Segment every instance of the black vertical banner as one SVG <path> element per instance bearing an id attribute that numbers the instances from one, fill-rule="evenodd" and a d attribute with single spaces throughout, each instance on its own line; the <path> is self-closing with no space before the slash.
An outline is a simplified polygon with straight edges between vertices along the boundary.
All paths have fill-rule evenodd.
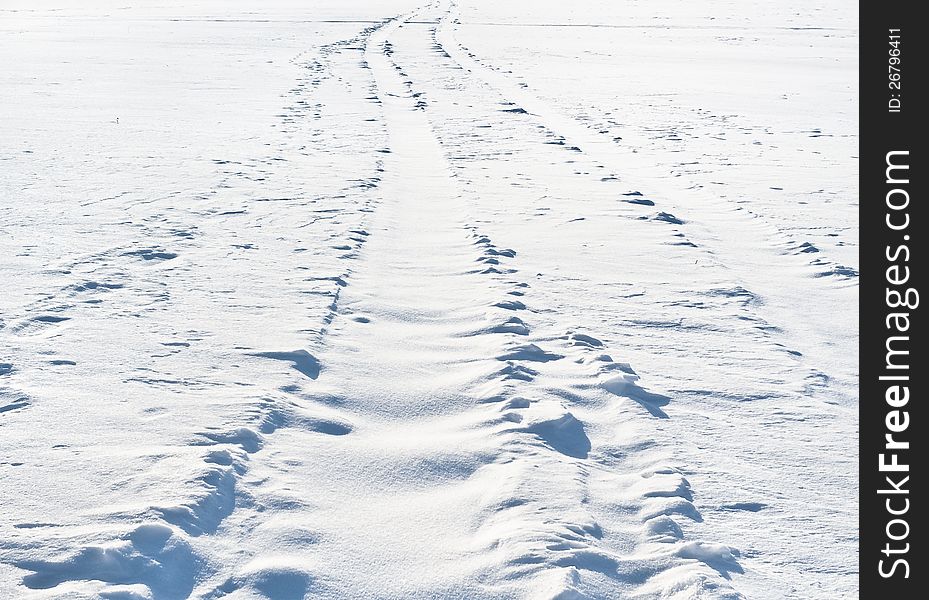
<path id="1" fill-rule="evenodd" d="M 924 22 L 918 15 L 921 3 L 871 1 L 860 5 L 860 232 L 861 272 L 860 305 L 861 331 L 860 430 L 860 574 L 862 598 L 904 599 L 929 597 L 929 565 L 924 560 L 924 548 L 929 542 L 923 516 L 929 508 L 926 491 L 929 411 L 925 408 L 929 370 L 924 351 L 926 331 L 921 303 L 926 279 L 925 236 L 929 229 L 921 205 L 925 202 L 926 150 L 922 113 L 927 109 L 924 78 L 927 71 Z"/>

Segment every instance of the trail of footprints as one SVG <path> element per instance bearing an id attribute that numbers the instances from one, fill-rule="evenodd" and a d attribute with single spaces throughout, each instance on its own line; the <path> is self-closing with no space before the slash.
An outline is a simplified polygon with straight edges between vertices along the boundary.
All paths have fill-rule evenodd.
<path id="1" fill-rule="evenodd" d="M 663 570 L 672 559 L 683 559 L 680 569 L 692 571 L 685 577 L 651 584 L 658 592 L 669 592 L 662 585 L 721 590 L 720 597 L 729 595 L 718 575 L 728 579 L 729 572 L 738 572 L 737 552 L 729 547 L 696 541 L 684 542 L 679 520 L 701 521 L 687 480 L 678 469 L 647 459 L 634 469 L 594 454 L 583 423 L 571 410 L 574 403 L 598 405 L 597 392 L 630 399 L 657 417 L 668 417 L 660 408 L 669 402 L 667 397 L 647 391 L 638 385 L 638 377 L 629 364 L 614 361 L 599 339 L 575 330 L 529 342 L 532 335 L 531 307 L 526 300 L 529 284 L 519 280 L 514 264 L 515 250 L 497 246 L 475 226 L 466 226 L 480 252 L 477 273 L 489 275 L 504 283 L 508 290 L 492 307 L 491 318 L 477 332 L 481 334 L 504 334 L 511 338 L 496 359 L 502 364 L 476 391 L 479 401 L 499 410 L 500 433 L 507 437 L 499 459 L 474 475 L 492 477 L 494 481 L 519 482 L 493 501 L 491 515 L 483 528 L 489 538 L 486 550 L 507 548 L 510 555 L 501 557 L 504 568 L 495 575 L 500 581 L 532 572 L 542 578 L 564 578 L 543 584 L 550 593 L 552 583 L 569 593 L 583 588 L 578 585 L 579 570 L 593 571 L 626 581 L 644 581 Z M 595 517 L 584 510 L 589 480 L 609 481 L 617 506 L 632 507 L 640 525 L 638 535 L 647 540 L 632 557 L 611 550 L 601 540 L 604 534 Z M 540 523 L 539 512 L 553 500 L 541 493 L 549 479 L 561 477 L 577 484 L 577 496 Z M 568 390 L 561 380 L 554 385 L 546 382 L 546 368 L 564 363 L 576 363 Z M 669 213 L 660 212 L 648 218 L 678 226 L 684 222 Z M 436 38 L 436 28 L 430 30 L 439 53 L 448 56 Z M 554 566 L 569 568 L 563 574 L 545 568 Z M 517 107 L 507 106 L 504 111 L 526 113 Z M 709 571 L 700 571 L 695 562 L 711 567 Z M 638 201 L 645 206 L 655 206 L 652 201 Z M 635 191 L 628 196 L 642 197 Z"/>
<path id="2" fill-rule="evenodd" d="M 149 588 L 153 598 L 188 598 L 199 579 L 221 567 L 210 563 L 197 548 L 198 537 L 214 535 L 233 510 L 254 504 L 248 486 L 240 485 L 254 455 L 266 445 L 268 436 L 281 427 L 296 427 L 311 433 L 338 436 L 351 432 L 352 426 L 319 406 L 311 406 L 296 387 L 266 393 L 241 414 L 230 416 L 231 426 L 206 427 L 185 449 L 180 447 L 176 475 L 182 483 L 179 496 L 118 517 L 134 525 L 117 535 L 98 535 L 90 542 L 81 532 L 65 558 L 14 560 L 12 564 L 26 571 L 22 582 L 27 588 L 45 590 L 73 580 L 97 581 L 116 585 L 141 583 Z M 122 312 L 142 311 L 154 302 L 170 300 L 167 286 L 156 277 L 138 269 L 174 265 L 180 254 L 160 246 L 134 246 L 114 248 L 74 258 L 60 268 L 62 276 L 78 282 L 68 283 L 26 307 L 30 315 L 0 324 L 1 333 L 19 338 L 52 337 L 76 318 L 85 316 L 78 311 L 112 302 Z M 177 238 L 172 250 L 187 250 L 196 242 L 195 229 L 157 212 L 141 220 L 146 236 Z M 375 28 L 368 28 L 352 39 L 323 47 L 320 61 L 307 65 L 313 75 L 291 93 L 300 98 L 326 77 L 332 77 L 326 60 L 337 52 L 356 50 Z M 343 263 L 339 276 L 318 276 L 318 264 L 304 279 L 305 287 L 322 286 L 332 301 L 322 323 L 321 336 L 338 310 L 339 291 L 351 273 L 350 263 Z M 0 416 L 31 407 L 32 400 L 26 393 L 3 384 L 14 377 L 18 365 L 0 361 Z M 333 237 L 339 260 L 356 258 L 369 235 L 361 220 Z M 314 358 L 304 350 L 273 352 L 255 352 L 250 355 L 289 363 L 304 375 L 311 376 Z M 305 99 L 299 99 L 281 116 L 284 132 L 295 136 L 297 123 L 311 107 L 315 119 L 321 118 L 322 103 L 310 107 Z M 358 212 L 362 213 L 374 210 L 370 196 L 380 180 L 376 173 L 370 177 L 348 182 L 335 200 L 356 192 L 367 196 Z M 270 174 L 259 169 L 251 173 L 232 161 L 214 161 L 226 171 L 215 188 L 230 188 L 234 177 L 262 181 Z M 49 527 L 58 540 L 73 534 L 54 524 L 20 523 L 18 529 Z M 166 354 L 185 351 L 191 343 L 167 340 L 161 344 Z M 27 552 L 30 544 L 10 541 L 5 548 Z M 128 378 L 156 385 L 159 379 Z M 74 361 L 51 361 L 52 365 L 75 365 Z M 303 146 L 299 151 L 307 155 L 316 150 Z M 215 209 L 209 216 L 224 216 Z M 209 200 L 209 193 L 196 199 Z"/>
<path id="3" fill-rule="evenodd" d="M 201 483 L 200 494 L 181 504 L 154 508 L 154 515 L 193 536 L 215 534 L 225 519 L 237 508 L 260 508 L 260 501 L 252 495 L 251 488 L 240 484 L 254 455 L 265 447 L 268 437 L 281 427 L 290 427 L 317 434 L 339 436 L 349 434 L 354 427 L 344 419 L 311 400 L 300 385 L 289 385 L 264 395 L 249 411 L 249 425 L 227 429 L 204 431 L 193 445 L 211 448 L 203 460 L 208 469 L 194 480 Z M 353 38 L 324 46 L 320 50 L 319 59 L 304 63 L 311 74 L 290 93 L 299 98 L 326 78 L 338 77 L 329 63 L 333 56 L 341 52 L 362 51 L 366 40 L 378 27 L 368 27 Z M 302 375 L 312 379 L 318 378 L 320 365 L 314 356 L 304 349 L 247 353 L 252 356 L 287 362 Z M 353 271 L 349 266 L 338 276 L 307 276 L 304 281 L 311 282 L 320 281 L 330 286 L 332 300 L 323 322 L 319 337 L 323 337 L 339 310 L 339 295 Z M 322 118 L 323 104 L 300 99 L 281 116 L 284 126 L 292 134 L 296 134 L 298 121 L 308 113 L 315 121 Z M 347 230 L 344 242 L 332 248 L 345 252 L 339 259 L 355 259 L 370 235 L 362 226 Z M 374 177 L 349 182 L 349 186 L 365 192 L 377 189 L 383 166 L 378 160 Z M 221 597 L 245 585 L 243 581 L 231 578 L 205 597 Z M 367 100 L 378 103 L 375 86 L 370 83 Z M 214 572 L 220 565 L 198 565 L 201 571 Z M 370 200 L 360 212 L 370 212 L 374 210 Z M 311 134 L 310 143 L 315 143 L 322 131 Z M 270 588 L 278 587 L 274 581 L 265 581 Z M 363 59 L 357 65 L 363 69 L 368 69 Z M 308 146 L 302 146 L 300 152 L 310 153 Z M 294 587 L 294 594 L 299 588 L 284 582 L 285 587 Z"/>
<path id="4" fill-rule="evenodd" d="M 504 439 L 498 459 L 473 475 L 504 483 L 487 503 L 488 518 L 477 534 L 485 552 L 498 555 L 498 563 L 488 570 L 487 577 L 498 584 L 523 576 L 536 578 L 540 594 L 582 594 L 584 573 L 595 573 L 620 581 L 647 581 L 677 559 L 684 559 L 679 566 L 692 572 L 670 584 L 705 591 L 723 587 L 714 575 L 741 571 L 734 548 L 696 541 L 685 542 L 680 520 L 701 522 L 688 481 L 679 470 L 660 461 L 635 468 L 593 448 L 582 423 L 572 411 L 572 406 L 597 405 L 596 390 L 640 402 L 655 416 L 668 417 L 657 406 L 668 403 L 666 397 L 646 391 L 637 384 L 638 377 L 629 364 L 614 361 L 601 339 L 576 330 L 530 343 L 532 307 L 525 302 L 530 286 L 519 278 L 513 262 L 517 251 L 497 246 L 475 226 L 466 226 L 480 252 L 478 273 L 494 277 L 510 289 L 491 307 L 490 320 L 474 334 L 502 334 L 508 337 L 502 352 L 494 358 L 503 365 L 475 391 L 478 401 L 497 410 L 498 418 L 492 422 Z M 597 517 L 585 508 L 593 487 L 610 490 L 608 503 L 633 516 L 631 539 L 643 541 L 631 556 L 612 550 Z M 562 381 L 538 384 L 548 363 L 562 363 L 561 378 L 570 377 L 569 390 Z M 555 500 L 545 493 L 553 481 L 568 482 L 562 487 L 575 490 L 577 496 Z M 661 582 L 650 585 L 656 593 L 669 593 Z M 713 570 L 701 573 L 695 562 L 709 566 Z"/>

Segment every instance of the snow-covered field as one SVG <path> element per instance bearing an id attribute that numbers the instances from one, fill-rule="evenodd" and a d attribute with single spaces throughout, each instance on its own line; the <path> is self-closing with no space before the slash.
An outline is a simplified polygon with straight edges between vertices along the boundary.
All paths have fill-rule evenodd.
<path id="1" fill-rule="evenodd" d="M 391 598 L 688 598 L 837 599 L 857 594 L 857 13 L 844 2 L 624 1 L 252 1 L 4 0 L 0 13 L 0 598 Z"/>

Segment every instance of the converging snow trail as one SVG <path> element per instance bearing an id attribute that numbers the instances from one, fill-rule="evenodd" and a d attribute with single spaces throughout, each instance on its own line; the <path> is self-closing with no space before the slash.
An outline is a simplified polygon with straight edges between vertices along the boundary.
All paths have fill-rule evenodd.
<path id="1" fill-rule="evenodd" d="M 255 544 L 251 509 L 229 519 L 241 520 L 247 559 L 218 590 L 228 589 L 273 577 L 281 590 L 298 575 L 315 595 L 374 597 L 483 597 L 544 596 L 583 589 L 594 596 L 609 595 L 664 567 L 683 551 L 705 554 L 737 568 L 728 548 L 699 544 L 630 556 L 612 552 L 591 509 L 590 477 L 612 477 L 612 495 L 623 498 L 630 521 L 611 544 L 632 549 L 645 538 L 637 529 L 653 530 L 655 539 L 675 539 L 676 526 L 664 514 L 680 508 L 653 508 L 649 495 L 679 501 L 692 513 L 686 479 L 665 465 L 617 473 L 618 460 L 604 466 L 588 459 L 591 446 L 582 423 L 567 409 L 571 405 L 539 383 L 546 375 L 578 379 L 594 390 L 598 373 L 617 374 L 609 380 L 621 396 L 638 389 L 629 368 L 606 357 L 597 339 L 580 333 L 541 341 L 552 350 L 532 344 L 530 287 L 512 266 L 517 251 L 497 246 L 468 221 L 467 205 L 401 66 L 391 59 L 399 22 L 393 22 L 368 36 L 364 61 L 372 69 L 387 125 L 388 140 L 379 189 L 383 199 L 363 236 L 369 237 L 361 262 L 338 299 L 338 313 L 319 359 L 324 367 L 317 385 L 302 385 L 299 375 L 287 389 L 308 412 L 340 415 L 315 431 L 335 437 L 308 437 L 300 418 L 274 429 L 263 451 L 269 457 L 248 473 L 262 483 L 249 493 L 264 510 L 279 508 L 273 532 L 263 543 Z M 586 390 L 578 399 L 601 407 L 610 393 Z M 313 543 L 282 549 L 280 539 L 303 539 L 311 531 Z M 635 516 L 645 509 L 660 513 L 651 519 Z M 570 367 L 553 368 L 557 361 L 570 362 Z"/>
<path id="2" fill-rule="evenodd" d="M 256 13 L 205 0 L 193 6 L 127 9 L 126 32 L 95 12 L 11 12 L 10 53 L 41 64 L 48 79 L 72 77 L 56 46 L 32 58 L 16 41 L 17 31 L 70 33 L 88 70 L 100 59 L 72 27 L 89 25 L 136 102 L 113 103 L 105 69 L 89 76 L 73 140 L 31 125 L 35 114 L 19 113 L 24 130 L 0 126 L 9 149 L 0 170 L 6 249 L 0 271 L 10 292 L 0 305 L 0 595 L 25 598 L 838 598 L 855 593 L 855 230 L 844 225 L 850 203 L 793 219 L 773 193 L 734 199 L 712 185 L 764 172 L 766 156 L 792 174 L 783 146 L 847 165 L 819 126 L 815 137 L 766 104 L 720 119 L 687 102 L 723 102 L 694 85 L 682 70 L 679 104 L 648 103 L 622 85 L 637 74 L 614 35 L 636 38 L 669 27 L 698 55 L 703 48 L 744 43 L 738 35 L 811 35 L 792 28 L 792 11 L 746 26 L 734 4 L 722 25 L 661 5 L 593 3 L 582 12 L 543 2 L 516 10 L 477 2 L 315 7 L 275 2 Z M 75 113 L 74 99 L 50 94 L 36 98 L 55 115 Z M 727 123 L 747 136 L 777 135 L 776 143 L 724 140 Z M 135 61 L 175 64 L 175 71 L 137 70 Z M 577 66 L 613 58 L 596 78 Z M 121 112 L 119 125 L 96 114 L 105 106 Z M 148 48 L 174 36 L 155 61 Z M 838 137 L 850 126 L 839 117 L 830 124 Z M 820 51 L 846 61 L 843 45 Z M 740 161 L 747 173 L 732 174 L 724 164 Z M 177 90 L 171 103 L 158 104 L 166 89 Z"/>

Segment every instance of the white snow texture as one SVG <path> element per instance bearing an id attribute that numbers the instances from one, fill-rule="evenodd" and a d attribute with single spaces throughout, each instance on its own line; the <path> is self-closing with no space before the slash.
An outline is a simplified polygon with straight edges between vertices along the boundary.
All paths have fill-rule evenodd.
<path id="1" fill-rule="evenodd" d="M 0 15 L 0 599 L 210 599 L 837 599 L 857 595 L 857 13 L 843 2 L 704 1 L 277 0 L 5 0 Z"/>

